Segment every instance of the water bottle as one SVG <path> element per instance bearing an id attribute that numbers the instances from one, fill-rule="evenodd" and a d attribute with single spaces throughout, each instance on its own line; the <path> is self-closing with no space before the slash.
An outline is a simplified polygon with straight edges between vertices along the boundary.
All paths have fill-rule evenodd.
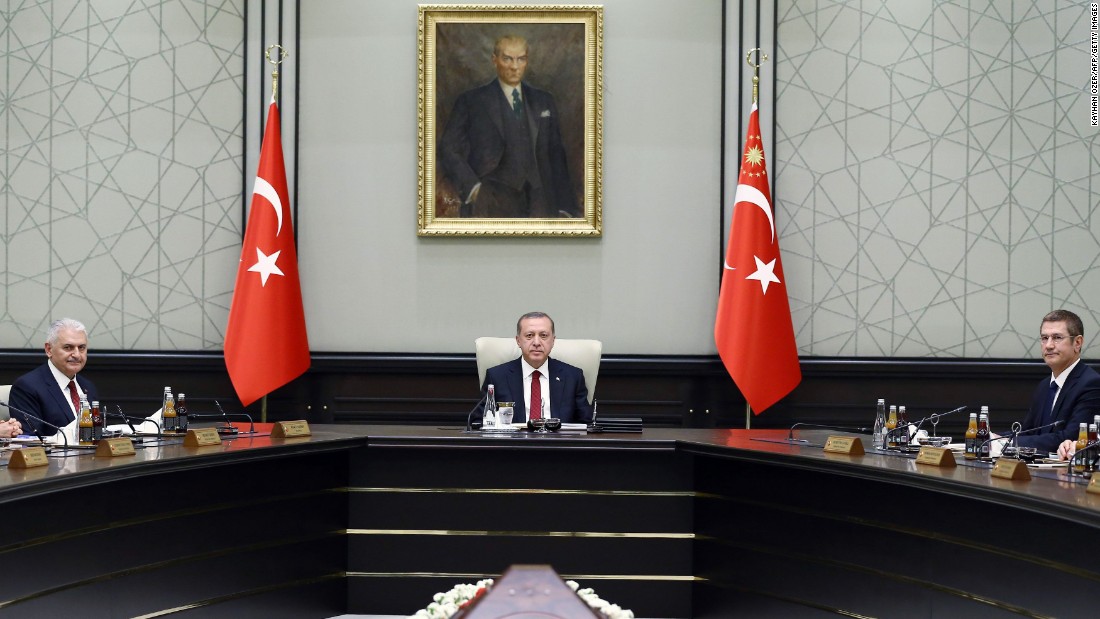
<path id="1" fill-rule="evenodd" d="M 885 441 L 886 409 L 885 400 L 881 398 L 877 400 L 877 406 L 876 415 L 873 428 L 873 448 L 879 450 L 886 449 Z"/>
<path id="2" fill-rule="evenodd" d="M 495 388 L 493 384 L 489 384 L 487 388 L 487 393 L 484 410 L 482 428 L 489 429 L 496 427 L 496 413 Z"/>

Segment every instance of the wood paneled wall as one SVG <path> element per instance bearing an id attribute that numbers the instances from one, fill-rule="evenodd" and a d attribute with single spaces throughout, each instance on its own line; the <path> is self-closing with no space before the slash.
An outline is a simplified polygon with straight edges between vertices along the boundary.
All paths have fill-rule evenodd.
<path id="1" fill-rule="evenodd" d="M 751 427 L 787 427 L 796 422 L 839 425 L 870 426 L 876 398 L 907 405 L 912 419 L 962 406 L 990 406 L 994 430 L 1005 429 L 1011 421 L 1022 419 L 1034 386 L 1048 371 L 1041 362 L 1016 360 L 808 358 L 802 360 L 803 380 L 799 387 L 775 406 L 750 420 Z M 315 353 L 309 372 L 268 397 L 268 420 L 304 418 L 314 422 L 450 425 L 463 423 L 479 395 L 473 355 Z M 641 417 L 649 427 L 746 427 L 745 402 L 716 356 L 605 356 L 601 364 L 597 396 L 601 415 Z M 230 412 L 241 411 L 220 353 L 175 353 L 94 350 L 86 371 L 111 409 L 117 403 L 130 415 L 156 411 L 165 384 L 187 394 L 192 412 L 215 412 L 214 399 Z M 8 383 L 45 360 L 42 351 L 0 351 L 0 383 Z M 960 432 L 966 423 L 964 414 L 943 419 L 941 432 Z M 262 406 L 257 402 L 245 409 L 259 421 Z M 265 363 L 262 350 L 256 351 L 256 363 Z"/>

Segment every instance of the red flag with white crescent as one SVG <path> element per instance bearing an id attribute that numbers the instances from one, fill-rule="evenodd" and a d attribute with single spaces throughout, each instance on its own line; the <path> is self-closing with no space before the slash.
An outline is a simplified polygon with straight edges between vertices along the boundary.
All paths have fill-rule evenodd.
<path id="1" fill-rule="evenodd" d="M 310 358 L 281 140 L 279 110 L 273 100 L 269 107 L 268 115 L 225 338 L 224 353 L 228 373 L 240 400 L 246 406 L 303 374 L 310 365 Z"/>
<path id="2" fill-rule="evenodd" d="M 801 381 L 801 373 L 771 200 L 763 146 L 760 134 L 757 106 L 754 102 L 750 117 L 734 204 L 715 323 L 715 339 L 722 362 L 753 410 L 757 415 L 791 392 Z"/>

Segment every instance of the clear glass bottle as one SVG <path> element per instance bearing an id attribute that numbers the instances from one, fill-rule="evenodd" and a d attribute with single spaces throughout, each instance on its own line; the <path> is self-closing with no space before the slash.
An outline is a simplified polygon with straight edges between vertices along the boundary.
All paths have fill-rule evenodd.
<path id="1" fill-rule="evenodd" d="M 1085 460 L 1088 454 L 1076 455 L 1076 452 L 1081 452 L 1088 446 L 1088 424 L 1084 422 L 1080 422 L 1079 433 L 1075 448 L 1075 456 L 1073 460 L 1073 468 L 1076 473 L 1084 473 L 1086 468 Z"/>
<path id="2" fill-rule="evenodd" d="M 177 428 L 179 432 L 186 432 L 188 428 L 188 411 L 185 400 L 185 394 L 181 392 L 179 395 L 175 408 L 177 417 Z"/>
<path id="3" fill-rule="evenodd" d="M 897 426 L 897 409 L 896 405 L 890 405 L 889 410 L 889 415 L 885 425 L 886 431 L 886 437 L 885 437 L 887 449 L 896 449 L 897 445 L 897 439 L 895 430 Z"/>
<path id="4" fill-rule="evenodd" d="M 978 426 L 977 413 L 971 412 L 969 415 L 969 421 L 965 436 L 965 460 L 977 460 L 978 454 L 976 439 Z"/>
<path id="5" fill-rule="evenodd" d="M 78 435 L 78 442 L 82 445 L 89 445 L 93 444 L 93 426 L 91 410 L 86 397 L 81 396 L 80 401 L 81 411 L 78 423 L 79 432 Z"/>
<path id="6" fill-rule="evenodd" d="M 977 433 L 975 439 L 977 446 L 977 455 L 979 459 L 989 459 L 991 453 L 990 446 L 990 433 L 988 419 L 988 406 L 982 406 L 979 415 Z"/>
<path id="7" fill-rule="evenodd" d="M 1097 470 L 1097 463 L 1096 450 L 1095 446 L 1098 440 L 1098 427 L 1096 423 L 1088 424 L 1087 447 L 1094 448 L 1085 454 L 1085 472 L 1092 473 Z"/>
<path id="8" fill-rule="evenodd" d="M 900 450 L 908 450 L 911 438 L 908 418 L 905 405 L 899 405 L 897 416 L 897 445 Z"/>
<path id="9" fill-rule="evenodd" d="M 487 393 L 484 410 L 482 428 L 487 429 L 496 427 L 496 411 L 495 388 L 493 384 L 489 384 L 487 388 Z"/>
<path id="10" fill-rule="evenodd" d="M 103 438 L 103 433 L 105 425 L 104 420 L 104 416 L 101 411 L 99 401 L 91 401 L 91 408 L 92 430 L 92 439 L 93 443 L 96 443 Z"/>
<path id="11" fill-rule="evenodd" d="M 162 409 L 162 431 L 166 433 L 171 432 L 176 432 L 178 427 L 178 419 L 175 406 L 175 400 L 170 387 L 165 387 L 163 404 Z"/>
<path id="12" fill-rule="evenodd" d="M 886 411 L 885 400 L 881 398 L 877 400 L 876 414 L 873 429 L 873 448 L 880 450 L 885 448 L 885 441 Z"/>

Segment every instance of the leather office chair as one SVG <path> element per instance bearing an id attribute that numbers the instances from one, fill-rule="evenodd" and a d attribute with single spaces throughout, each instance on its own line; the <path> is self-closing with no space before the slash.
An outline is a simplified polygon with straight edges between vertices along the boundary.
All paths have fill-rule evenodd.
<path id="1" fill-rule="evenodd" d="M 7 402 L 10 394 L 11 385 L 0 385 L 0 401 Z M 10 416 L 10 412 L 7 406 L 0 405 L 0 421 L 7 420 Z"/>
<path id="2" fill-rule="evenodd" d="M 593 401 L 602 352 L 602 342 L 598 340 L 582 339 L 569 339 L 557 338 L 550 356 L 581 369 L 585 378 L 589 404 Z M 519 357 L 521 352 L 514 338 L 490 337 L 480 337 L 475 340 L 475 349 L 478 373 L 478 389 L 484 382 L 486 371 L 490 368 Z"/>

